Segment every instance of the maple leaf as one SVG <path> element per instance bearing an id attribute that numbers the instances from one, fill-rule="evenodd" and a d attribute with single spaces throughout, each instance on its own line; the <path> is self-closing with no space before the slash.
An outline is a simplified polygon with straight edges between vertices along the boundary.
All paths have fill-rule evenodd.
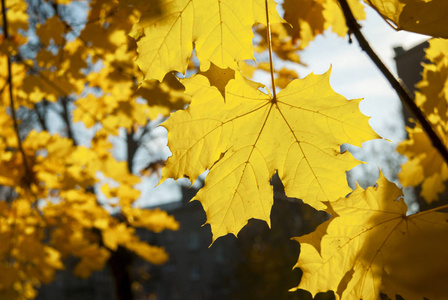
<path id="1" fill-rule="evenodd" d="M 2 10 L 3 20 L 0 38 L 0 186 L 2 192 L 0 198 L 0 248 L 1 270 L 8 276 L 0 276 L 0 294 L 9 299 L 31 299 L 37 296 L 37 288 L 53 280 L 55 272 L 64 267 L 64 259 L 71 255 L 80 259 L 73 272 L 82 277 L 89 277 L 93 271 L 103 269 L 117 246 L 122 246 L 151 262 L 161 264 L 169 257 L 162 248 L 149 245 L 138 238 L 134 227 L 138 226 L 158 232 L 165 229 L 177 230 L 179 223 L 163 211 L 143 211 L 131 205 L 141 194 L 134 186 L 140 179 L 131 174 L 126 161 L 117 161 L 112 153 L 114 145 L 107 140 L 122 127 L 137 132 L 149 123 L 148 118 L 156 118 L 159 114 L 168 115 L 172 109 L 182 109 L 189 100 L 182 92 L 184 88 L 173 75 L 164 82 L 143 83 L 140 90 L 136 82 L 143 76 L 134 61 L 137 54 L 135 40 L 127 35 L 139 16 L 135 9 L 121 5 L 116 1 L 93 0 L 81 7 L 75 3 L 66 7 L 61 4 L 72 4 L 67 0 L 52 1 L 52 5 L 29 7 L 25 0 L 7 0 Z M 109 203 L 123 213 L 120 220 L 111 216 L 97 196 L 100 192 L 94 189 L 94 184 L 105 179 L 119 187 L 105 188 L 107 196 L 117 197 Z M 97 125 L 101 128 L 93 137 L 82 129 L 73 134 L 72 116 L 90 126 Z M 86 136 L 91 147 L 79 146 L 75 137 Z M 73 8 L 85 10 L 87 19 L 72 13 Z M 53 107 L 61 113 L 51 117 L 48 113 Z M 54 117 L 61 126 L 55 126 Z M 141 98 L 147 96 L 147 104 Z M 33 37 L 27 42 L 30 33 Z"/>
<path id="2" fill-rule="evenodd" d="M 296 267 L 301 268 L 304 274 L 297 289 L 306 289 L 314 295 L 319 292 L 334 291 L 337 299 L 369 300 L 380 299 L 380 292 L 388 293 L 391 297 L 398 293 L 406 299 L 421 299 L 429 296 L 430 299 L 445 299 L 448 292 L 446 269 L 448 265 L 444 251 L 448 245 L 448 214 L 434 211 L 429 211 L 407 216 L 407 207 L 402 198 L 402 191 L 380 174 L 377 185 L 364 190 L 358 186 L 356 190 L 346 198 L 342 198 L 329 204 L 334 211 L 331 219 L 318 227 L 316 232 L 295 239 L 301 244 L 301 253 Z M 441 274 L 441 280 L 438 280 L 435 274 Z"/>
<path id="3" fill-rule="evenodd" d="M 227 68 L 238 69 L 237 61 L 248 59 L 254 59 L 252 41 L 253 35 L 251 26 L 255 23 L 265 23 L 265 16 L 264 1 L 260 0 L 243 1 L 239 0 L 179 0 L 175 1 L 163 0 L 153 7 L 143 11 L 139 22 L 134 25 L 131 35 L 137 40 L 139 56 L 137 60 L 138 65 L 145 74 L 145 79 L 156 79 L 160 81 L 170 70 L 185 73 L 192 52 L 194 43 L 197 56 L 200 62 L 201 70 L 206 71 L 212 62 L 221 68 Z M 282 21 L 275 9 L 276 5 L 273 0 L 269 0 L 271 23 Z"/>
<path id="4" fill-rule="evenodd" d="M 210 86 L 206 77 L 199 75 L 183 81 L 187 93 L 193 96 L 188 110 L 175 113 L 162 125 L 168 129 L 168 144 L 173 154 L 168 160 L 161 179 L 188 177 L 193 183 L 206 169 L 210 170 L 203 187 L 195 198 L 201 202 L 207 215 L 207 222 L 211 224 L 214 238 L 230 233 L 237 234 L 250 218 L 257 218 L 268 222 L 273 199 L 272 187 L 269 182 L 277 169 L 288 196 L 300 198 L 317 209 L 325 209 L 324 201 L 331 201 L 344 196 L 351 191 L 346 182 L 345 172 L 360 163 L 347 152 L 340 153 L 339 146 L 345 142 L 360 146 L 365 140 L 379 138 L 368 125 L 368 119 L 359 112 L 358 105 L 360 100 L 347 101 L 344 97 L 334 92 L 329 85 L 330 71 L 322 75 L 311 74 L 304 79 L 292 81 L 275 99 L 259 90 L 263 85 L 244 79 L 238 72 L 226 87 L 225 101 L 217 88 Z"/>
<path id="5" fill-rule="evenodd" d="M 405 30 L 438 37 L 448 38 L 448 22 L 445 21 L 448 19 L 448 2 L 444 0 L 433 0 L 431 1 L 419 0 L 363 0 L 368 4 L 378 11 L 388 23 L 394 23 L 396 30 Z"/>

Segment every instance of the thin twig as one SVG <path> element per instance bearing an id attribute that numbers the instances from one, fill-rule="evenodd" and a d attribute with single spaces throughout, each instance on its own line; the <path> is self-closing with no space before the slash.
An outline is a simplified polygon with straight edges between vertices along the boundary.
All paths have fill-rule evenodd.
<path id="1" fill-rule="evenodd" d="M 272 51 L 272 41 L 270 23 L 269 19 L 269 15 L 268 0 L 265 0 L 266 17 L 267 25 L 266 23 L 267 29 L 267 38 L 269 54 L 270 69 L 271 81 L 273 93 L 273 97 L 272 102 L 274 102 L 277 100 L 274 76 L 273 61 L 272 56 L 273 58 Z"/>
<path id="2" fill-rule="evenodd" d="M 415 103 L 408 92 L 388 69 L 373 50 L 368 42 L 360 31 L 360 26 L 354 17 L 350 8 L 346 0 L 339 0 L 343 12 L 345 17 L 347 26 L 355 36 L 362 50 L 366 52 L 370 58 L 387 79 L 398 95 L 402 102 L 411 112 L 420 123 L 431 141 L 432 144 L 437 150 L 443 158 L 448 165 L 448 150 L 442 141 L 433 129 L 426 117 L 420 109 Z"/>
<path id="3" fill-rule="evenodd" d="M 42 116 L 40 112 L 39 111 L 39 107 L 38 109 L 37 102 L 34 106 L 33 109 L 35 113 L 37 116 L 39 122 L 41 126 L 44 131 L 48 131 L 48 130 L 45 119 L 46 113 L 46 107 L 45 100 L 46 102 L 45 98 L 41 103 L 42 103 L 44 112 Z"/>
<path id="4" fill-rule="evenodd" d="M 63 119 L 66 126 L 67 131 L 67 135 L 70 140 L 72 140 L 74 146 L 77 146 L 78 144 L 75 138 L 74 133 L 70 119 L 70 112 L 68 108 L 68 104 L 69 105 L 67 97 L 61 97 L 61 103 L 63 110 L 61 114 L 62 119 Z"/>

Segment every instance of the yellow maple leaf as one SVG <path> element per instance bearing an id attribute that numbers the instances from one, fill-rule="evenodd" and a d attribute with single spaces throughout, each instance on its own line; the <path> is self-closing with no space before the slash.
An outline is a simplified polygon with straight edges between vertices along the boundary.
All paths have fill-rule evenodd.
<path id="1" fill-rule="evenodd" d="M 378 11 L 388 23 L 392 23 L 397 30 L 405 30 L 438 37 L 448 38 L 448 22 L 446 21 L 448 18 L 448 2 L 444 0 L 363 0 L 368 4 Z"/>
<path id="2" fill-rule="evenodd" d="M 337 299 L 369 300 L 380 299 L 380 292 L 387 293 L 392 297 L 396 293 L 406 297 L 404 299 L 421 299 L 428 296 L 432 299 L 444 299 L 448 292 L 448 287 L 445 282 L 448 262 L 444 257 L 444 250 L 448 245 L 448 214 L 431 211 L 406 216 L 407 207 L 403 200 L 401 191 L 381 174 L 376 186 L 364 190 L 359 186 L 352 194 L 331 203 L 331 207 L 334 211 L 333 218 L 319 226 L 316 232 L 295 239 L 301 243 L 301 253 L 296 267 L 301 268 L 304 274 L 297 289 L 306 289 L 314 295 L 319 292 L 334 291 Z M 443 274 L 443 280 L 434 279 L 434 274 Z M 428 247 L 428 245 L 437 245 L 437 247 Z"/>
<path id="3" fill-rule="evenodd" d="M 200 62 L 201 71 L 206 71 L 210 66 L 210 61 L 222 69 L 229 67 L 233 69 L 238 69 L 237 61 L 254 58 L 253 53 L 252 40 L 253 36 L 252 24 L 265 21 L 263 15 L 264 1 L 258 0 L 247 1 L 237 0 L 179 0 L 175 1 L 164 0 L 158 2 L 157 6 L 144 12 L 139 21 L 134 27 L 131 35 L 137 40 L 139 56 L 137 60 L 138 65 L 145 74 L 145 79 L 156 79 L 160 81 L 170 70 L 185 73 L 193 48 L 193 42 L 197 56 Z M 282 20 L 278 15 L 274 1 L 270 0 L 270 9 L 272 22 L 278 22 Z"/>
<path id="4" fill-rule="evenodd" d="M 352 190 L 347 185 L 345 172 L 360 163 L 347 152 L 340 153 L 340 145 L 346 142 L 360 147 L 364 141 L 378 137 L 368 125 L 368 119 L 359 112 L 358 105 L 360 100 L 347 101 L 344 97 L 334 92 L 329 85 L 330 71 L 322 75 L 311 74 L 304 79 L 293 81 L 274 98 L 258 89 L 264 86 L 248 80 L 236 73 L 236 78 L 227 83 L 225 101 L 217 88 L 210 86 L 206 77 L 198 75 L 183 82 L 186 87 L 186 93 L 192 95 L 192 102 L 186 111 L 176 112 L 162 125 L 168 129 L 168 144 L 173 154 L 168 160 L 161 179 L 186 177 L 193 181 L 206 170 L 210 170 L 203 187 L 194 199 L 201 201 L 212 228 L 214 239 L 228 233 L 237 234 L 250 218 L 257 218 L 268 222 L 273 199 L 272 188 L 269 181 L 277 170 L 288 196 L 300 198 L 317 209 L 325 209 L 324 201 L 331 201 L 344 196 Z"/>

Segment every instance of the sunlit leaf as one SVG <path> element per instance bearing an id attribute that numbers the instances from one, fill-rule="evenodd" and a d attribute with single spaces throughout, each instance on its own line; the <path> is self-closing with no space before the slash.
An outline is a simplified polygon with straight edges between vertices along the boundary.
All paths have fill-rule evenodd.
<path id="1" fill-rule="evenodd" d="M 403 200 L 401 191 L 381 174 L 375 187 L 370 187 L 365 190 L 358 186 L 356 190 L 346 198 L 342 198 L 330 204 L 334 212 L 332 218 L 318 228 L 316 232 L 295 239 L 301 243 L 301 252 L 296 266 L 304 271 L 298 289 L 305 289 L 314 294 L 334 290 L 339 299 L 367 300 L 380 299 L 380 292 L 387 293 L 392 299 L 396 293 L 408 299 L 420 299 L 428 297 L 432 299 L 442 299 L 448 294 L 448 287 L 445 282 L 447 262 L 444 258 L 444 250 L 448 245 L 448 214 L 436 212 L 424 212 L 407 216 L 407 207 Z M 440 278 L 437 274 L 443 274 Z"/>
<path id="2" fill-rule="evenodd" d="M 132 36 L 137 40 L 139 55 L 137 62 L 145 74 L 145 79 L 156 79 L 160 81 L 170 70 L 185 73 L 192 52 L 194 42 L 196 54 L 200 62 L 200 68 L 204 71 L 208 70 L 211 62 L 223 69 L 227 68 L 238 69 L 237 62 L 242 60 L 254 58 L 253 53 L 252 40 L 253 36 L 252 29 L 253 24 L 259 22 L 265 23 L 264 1 L 256 0 L 249 1 L 233 0 L 216 1 L 202 0 L 186 0 L 170 1 L 166 0 L 159 2 L 156 7 L 143 12 L 138 24 L 134 26 Z M 270 11 L 272 22 L 280 22 L 281 19 L 276 12 L 276 7 L 274 1 L 270 0 Z"/>
<path id="3" fill-rule="evenodd" d="M 173 154 L 168 160 L 161 179 L 186 177 L 193 181 L 205 170 L 210 170 L 203 187 L 196 197 L 202 204 L 212 227 L 214 238 L 230 233 L 237 234 L 250 218 L 258 218 L 268 222 L 273 199 L 272 188 L 269 181 L 277 170 L 288 196 L 300 198 L 317 209 L 326 208 L 324 202 L 343 197 L 351 191 L 346 182 L 345 172 L 360 163 L 347 152 L 340 153 L 339 146 L 345 142 L 360 146 L 364 141 L 378 137 L 368 125 L 368 119 L 358 111 L 359 100 L 348 101 L 330 88 L 328 72 L 323 75 L 310 75 L 304 79 L 293 81 L 273 99 L 271 95 L 258 90 L 264 86 L 245 79 L 238 75 L 226 85 L 225 101 L 218 89 L 210 86 L 206 77 L 199 75 L 184 81 L 187 93 L 192 95 L 192 102 L 186 111 L 176 112 L 163 124 L 168 130 L 169 145 Z"/>

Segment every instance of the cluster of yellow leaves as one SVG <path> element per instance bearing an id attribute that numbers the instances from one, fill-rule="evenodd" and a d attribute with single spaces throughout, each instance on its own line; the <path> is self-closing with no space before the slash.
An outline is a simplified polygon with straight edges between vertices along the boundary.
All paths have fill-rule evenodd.
<path id="1" fill-rule="evenodd" d="M 34 290 L 36 282 L 49 283 L 53 278 L 54 271 L 63 268 L 60 252 L 52 246 L 43 244 L 42 241 L 45 237 L 45 220 L 32 205 L 28 199 L 24 198 L 17 198 L 12 203 L 0 202 L 0 238 L 1 242 L 0 251 L 0 256 L 2 259 L 0 265 L 0 294 L 3 299 L 15 299 L 19 293 L 24 298 L 34 298 L 36 294 Z"/>
<path id="2" fill-rule="evenodd" d="M 182 109 L 190 98 L 183 93 L 183 87 L 171 73 L 167 74 L 162 82 L 151 80 L 138 84 L 144 76 L 133 61 L 136 56 L 136 43 L 128 34 L 140 15 L 138 9 L 113 1 L 94 0 L 88 3 L 88 16 L 80 33 L 72 27 L 72 22 L 61 11 L 77 4 L 70 1 L 53 2 L 54 14 L 46 19 L 28 20 L 37 16 L 28 15 L 27 2 L 19 0 L 6 0 L 6 12 L 9 38 L 0 34 L 0 198 L 0 274 L 0 299 L 33 299 L 36 295 L 35 288 L 52 280 L 55 271 L 64 268 L 63 260 L 71 255 L 79 259 L 74 271 L 76 275 L 86 278 L 94 271 L 101 270 L 117 247 L 123 247 L 154 264 L 164 263 L 169 257 L 163 248 L 150 245 L 138 238 L 134 226 L 157 232 L 167 229 L 176 231 L 179 224 L 164 211 L 142 209 L 134 206 L 141 193 L 134 186 L 141 180 L 130 172 L 127 162 L 118 160 L 112 155 L 113 145 L 110 138 L 119 135 L 121 127 L 128 132 L 137 131 L 159 116 L 167 116 L 174 109 Z M 66 114 L 67 137 L 41 130 L 15 131 L 11 110 L 18 112 L 38 112 L 47 103 L 61 103 L 62 108 L 73 111 L 73 120 Z M 37 20 L 36 33 L 40 41 L 40 49 L 33 59 L 27 59 L 28 52 L 22 53 L 18 46 L 27 46 L 28 24 L 35 24 Z M 73 122 L 82 122 L 86 128 L 96 127 L 88 132 L 93 136 L 86 146 L 78 145 L 73 138 Z M 120 210 L 119 214 L 111 215 L 101 202 Z M 26 115 L 16 114 L 19 127 L 23 123 L 26 129 Z M 54 132 L 60 126 L 47 119 L 49 131 Z M 24 140 L 19 144 L 17 139 L 18 135 Z M 10 107 L 12 97 L 15 107 Z M 11 73 L 7 70 L 10 62 Z"/>
<path id="3" fill-rule="evenodd" d="M 409 138 L 400 144 L 396 150 L 406 156 L 410 159 L 402 166 L 402 170 L 399 176 L 401 183 L 405 186 L 422 186 L 421 194 L 429 204 L 438 199 L 438 195 L 446 190 L 444 182 L 448 179 L 448 169 L 446 164 L 441 156 L 436 149 L 432 146 L 431 142 L 419 125 L 413 128 L 407 128 Z M 426 59 L 430 62 L 424 65 L 423 77 L 422 81 L 417 84 L 418 89 L 415 100 L 418 106 L 424 111 L 433 127 L 436 132 L 447 146 L 448 120 L 447 110 L 448 102 L 448 41 L 443 39 L 433 39 L 429 41 L 430 46 L 426 52 Z"/>
<path id="4" fill-rule="evenodd" d="M 165 262 L 168 257 L 162 248 L 151 246 L 139 240 L 135 234 L 135 230 L 124 223 L 120 222 L 98 203 L 97 196 L 89 191 L 89 187 L 98 182 L 97 173 L 101 172 L 120 186 L 107 195 L 117 197 L 123 213 L 129 225 L 159 232 L 165 229 L 177 230 L 179 224 L 170 216 L 159 210 L 143 210 L 132 207 L 132 203 L 139 197 L 140 192 L 132 187 L 139 179 L 127 171 L 126 162 L 117 162 L 107 150 L 112 146 L 106 139 L 105 135 L 97 134 L 92 142 L 92 148 L 74 146 L 72 141 L 44 131 L 38 133 L 33 130 L 23 142 L 23 147 L 27 155 L 26 159 L 32 170 L 31 178 L 23 179 L 30 174 L 24 174 L 22 161 L 19 153 L 9 151 L 10 155 L 3 155 L 1 165 L 10 169 L 1 171 L 0 178 L 2 185 L 15 187 L 15 191 L 26 198 L 14 199 L 11 206 L 4 202 L 4 213 L 0 218 L 4 225 L 2 229 L 2 244 L 5 248 L 1 254 L 5 265 L 11 260 L 20 259 L 25 263 L 32 264 L 35 256 L 43 261 L 37 267 L 47 276 L 43 279 L 34 276 L 35 271 L 29 268 L 31 273 L 25 273 L 16 279 L 35 284 L 49 282 L 55 270 L 62 268 L 61 259 L 70 255 L 81 258 L 73 273 L 82 277 L 89 277 L 92 271 L 102 269 L 110 255 L 110 250 L 115 251 L 118 245 L 125 247 L 152 263 L 159 264 Z M 13 288 L 23 296 L 26 290 L 16 288 L 21 281 L 14 281 L 9 285 L 2 285 L 3 292 Z M 24 255 L 20 240 L 28 235 L 33 238 L 28 239 L 28 252 L 35 254 Z M 43 242 L 49 237 L 44 234 L 44 229 L 52 229 L 50 235 L 50 247 Z M 43 264 L 48 259 L 39 249 L 50 253 L 54 263 Z M 17 273 L 21 270 L 22 264 L 14 264 Z M 92 229 L 100 230 L 101 234 L 94 234 Z M 118 229 L 126 228 L 126 234 Z M 43 205 L 42 209 L 37 209 L 37 205 Z M 21 171 L 19 174 L 10 170 Z M 120 239 L 113 243 L 112 239 Z M 104 246 L 100 246 L 101 239 Z"/>

